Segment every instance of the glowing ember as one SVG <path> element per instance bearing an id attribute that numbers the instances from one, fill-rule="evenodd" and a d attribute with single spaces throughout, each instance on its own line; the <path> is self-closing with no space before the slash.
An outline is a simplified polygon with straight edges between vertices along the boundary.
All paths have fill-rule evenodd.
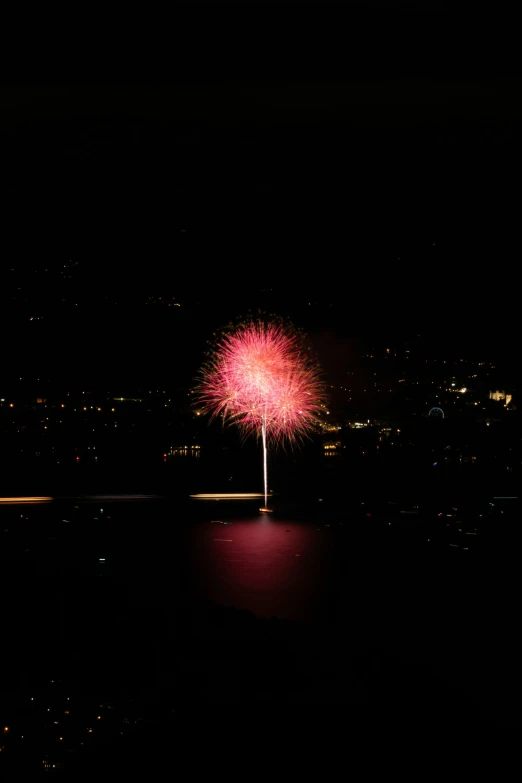
<path id="1" fill-rule="evenodd" d="M 245 435 L 254 434 L 263 440 L 265 485 L 265 507 L 267 503 L 266 459 L 267 443 L 295 443 L 310 433 L 316 426 L 323 396 L 323 388 L 316 368 L 307 355 L 296 333 L 280 325 L 251 322 L 226 335 L 219 341 L 209 362 L 202 370 L 200 383 L 197 389 L 197 401 L 213 418 L 221 415 L 226 422 L 238 424 Z"/>

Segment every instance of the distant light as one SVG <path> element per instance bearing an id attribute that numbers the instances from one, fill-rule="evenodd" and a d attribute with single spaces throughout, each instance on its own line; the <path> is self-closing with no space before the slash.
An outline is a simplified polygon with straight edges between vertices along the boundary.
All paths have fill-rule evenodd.
<path id="1" fill-rule="evenodd" d="M 52 497 L 42 496 L 26 496 L 21 497 L 0 497 L 0 503 L 7 504 L 19 504 L 32 503 L 47 502 L 52 500 Z"/>
<path id="2" fill-rule="evenodd" d="M 220 499 L 229 500 L 252 499 L 265 497 L 263 493 L 216 493 L 214 494 L 206 493 L 191 494 L 190 497 L 199 500 L 222 500 Z"/>

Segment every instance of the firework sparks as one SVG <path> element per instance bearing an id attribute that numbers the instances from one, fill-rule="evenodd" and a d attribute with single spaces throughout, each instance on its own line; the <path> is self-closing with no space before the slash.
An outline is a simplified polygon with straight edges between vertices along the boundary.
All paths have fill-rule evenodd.
<path id="1" fill-rule="evenodd" d="M 211 417 L 221 416 L 227 423 L 236 423 L 246 435 L 254 434 L 263 440 L 265 471 L 265 507 L 267 500 L 266 475 L 266 444 L 295 443 L 310 433 L 316 426 L 323 396 L 323 389 L 316 366 L 311 362 L 294 332 L 280 325 L 251 322 L 224 336 L 218 343 L 210 360 L 203 369 L 197 391 L 198 402 Z"/>

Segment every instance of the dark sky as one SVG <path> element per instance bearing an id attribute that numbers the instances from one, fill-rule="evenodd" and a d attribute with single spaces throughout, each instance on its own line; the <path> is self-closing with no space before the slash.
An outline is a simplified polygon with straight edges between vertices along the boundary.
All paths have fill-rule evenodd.
<path id="1" fill-rule="evenodd" d="M 365 318 L 373 305 L 393 318 L 412 311 L 427 319 L 508 317 L 514 304 L 514 274 L 518 250 L 516 193 L 519 167 L 520 80 L 210 81 L 175 83 L 18 85 L 1 87 L 0 120 L 4 214 L 3 259 L 15 264 L 31 257 L 41 264 L 62 256 L 78 258 L 108 283 L 131 288 L 150 282 L 174 281 L 182 297 L 197 290 L 202 297 L 228 296 L 274 286 L 291 296 L 309 292 L 348 301 L 350 308 Z"/>

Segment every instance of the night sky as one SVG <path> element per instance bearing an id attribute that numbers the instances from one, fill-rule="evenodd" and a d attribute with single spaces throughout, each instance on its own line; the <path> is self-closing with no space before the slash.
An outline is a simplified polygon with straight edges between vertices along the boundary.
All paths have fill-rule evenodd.
<path id="1" fill-rule="evenodd" d="M 516 323 L 518 234 L 516 190 L 519 170 L 520 88 L 519 80 L 193 81 L 172 83 L 22 84 L 1 87 L 2 187 L 4 197 L 2 273 L 4 296 L 2 318 L 9 323 L 19 312 L 5 295 L 7 270 L 32 266 L 44 268 L 73 259 L 81 263 L 83 291 L 110 300 L 112 290 L 132 304 L 145 291 L 166 292 L 198 310 L 198 322 L 211 331 L 237 312 L 262 306 L 301 319 L 302 305 L 312 298 L 333 309 L 326 325 L 346 335 L 416 328 L 459 338 L 511 340 Z M 48 278 L 39 288 L 43 302 L 53 294 Z"/>
<path id="2" fill-rule="evenodd" d="M 522 80 L 399 79 L 211 80 L 215 58 L 202 58 L 206 79 L 195 76 L 198 51 L 185 42 L 178 78 L 100 81 L 0 84 L 0 327 L 2 339 L 0 406 L 2 652 L 0 656 L 0 756 L 17 768 L 60 769 L 147 769 L 178 763 L 185 748 L 191 765 L 207 756 L 215 776 L 216 758 L 244 770 L 239 715 L 256 741 L 254 760 L 272 757 L 265 738 L 277 711 L 285 716 L 284 738 L 292 765 L 311 756 L 286 738 L 311 737 L 323 770 L 356 727 L 373 739 L 399 726 L 401 749 L 415 727 L 455 748 L 468 727 L 476 733 L 520 724 L 520 644 L 513 619 L 519 610 L 521 436 L 519 388 L 519 201 Z M 231 322 L 261 313 L 283 316 L 305 332 L 325 390 L 308 439 L 296 450 L 259 442 L 204 410 L 205 399 L 192 394 L 212 338 Z M 225 412 L 242 405 L 240 382 L 249 387 L 244 410 L 258 428 L 304 420 L 316 390 L 286 359 L 271 351 L 229 373 Z M 165 25 L 171 59 L 187 28 L 199 37 L 207 7 L 193 25 Z M 316 55 L 333 40 L 331 20 L 326 35 L 290 33 Z M 235 20 L 229 29 L 249 46 L 255 31 Z M 145 33 L 133 39 L 123 28 L 127 12 L 116 35 L 141 52 Z M 203 753 L 221 723 L 227 732 L 216 753 Z M 346 53 L 360 28 L 338 25 Z M 227 49 L 218 26 L 212 29 L 217 49 Z M 364 30 L 373 37 L 375 15 L 369 13 Z M 67 18 L 62 25 L 74 44 L 76 31 Z M 93 37 L 88 66 L 99 57 Z M 435 67 L 447 56 L 441 40 Z M 391 48 L 402 48 L 390 27 Z"/>

